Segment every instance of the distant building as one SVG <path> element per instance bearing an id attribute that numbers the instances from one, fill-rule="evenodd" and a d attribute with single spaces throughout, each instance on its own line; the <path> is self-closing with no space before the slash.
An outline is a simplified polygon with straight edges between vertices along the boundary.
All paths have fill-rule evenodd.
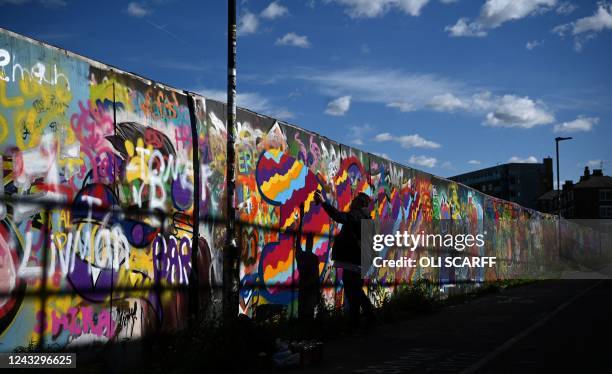
<path id="1" fill-rule="evenodd" d="M 575 184 L 571 181 L 566 181 L 562 187 L 561 196 L 561 215 L 566 218 L 587 219 L 612 218 L 612 177 L 603 175 L 602 169 L 594 169 L 592 174 L 587 166 L 579 181 Z M 559 213 L 557 191 L 551 190 L 542 195 L 538 199 L 538 209 L 544 212 L 555 213 Z"/>
<path id="2" fill-rule="evenodd" d="M 545 192 L 553 189 L 553 181 L 552 158 L 548 157 L 543 159 L 543 163 L 511 163 L 499 165 L 451 177 L 451 180 L 467 185 L 489 195 L 514 202 L 529 208 L 537 209 L 537 198 L 544 194 Z"/>

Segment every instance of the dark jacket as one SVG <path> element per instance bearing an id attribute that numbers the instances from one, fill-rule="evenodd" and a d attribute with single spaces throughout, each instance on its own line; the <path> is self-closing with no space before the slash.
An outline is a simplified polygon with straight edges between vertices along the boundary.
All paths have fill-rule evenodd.
<path id="1" fill-rule="evenodd" d="M 361 264 L 361 220 L 366 219 L 370 219 L 367 209 L 352 209 L 348 212 L 342 212 L 324 201 L 322 205 L 327 214 L 335 221 L 342 224 L 340 232 L 335 238 L 332 248 L 332 260 L 346 262 L 357 265 Z"/>

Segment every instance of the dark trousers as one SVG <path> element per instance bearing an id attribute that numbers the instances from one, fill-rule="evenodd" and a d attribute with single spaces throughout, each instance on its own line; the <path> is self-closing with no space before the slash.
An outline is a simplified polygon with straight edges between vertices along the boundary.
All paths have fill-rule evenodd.
<path id="1" fill-rule="evenodd" d="M 298 297 L 298 319 L 303 322 L 311 322 L 314 318 L 314 314 L 317 304 L 319 300 L 319 288 L 317 284 L 313 285 L 309 284 L 310 285 L 300 285 Z"/>
<path id="2" fill-rule="evenodd" d="M 344 286 L 345 297 L 349 307 L 350 327 L 357 327 L 359 323 L 360 308 L 362 309 L 368 321 L 372 321 L 374 317 L 373 307 L 369 299 L 363 291 L 363 280 L 359 272 L 343 269 L 343 274 L 342 278 Z"/>

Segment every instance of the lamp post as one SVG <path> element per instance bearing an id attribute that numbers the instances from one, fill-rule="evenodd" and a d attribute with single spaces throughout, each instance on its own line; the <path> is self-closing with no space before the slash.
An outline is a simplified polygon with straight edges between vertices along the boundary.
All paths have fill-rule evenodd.
<path id="1" fill-rule="evenodd" d="M 558 213 L 559 219 L 561 216 L 561 192 L 560 179 L 559 146 L 559 142 L 561 141 L 574 139 L 571 137 L 557 137 L 555 138 L 556 146 L 556 160 L 557 182 L 557 197 L 558 209 Z"/>
<path id="2" fill-rule="evenodd" d="M 559 155 L 559 141 L 569 140 L 573 137 L 555 137 L 556 149 L 556 158 L 557 180 L 557 195 L 558 211 L 557 230 L 558 250 L 559 258 L 562 259 L 561 236 L 561 193 L 560 178 Z"/>

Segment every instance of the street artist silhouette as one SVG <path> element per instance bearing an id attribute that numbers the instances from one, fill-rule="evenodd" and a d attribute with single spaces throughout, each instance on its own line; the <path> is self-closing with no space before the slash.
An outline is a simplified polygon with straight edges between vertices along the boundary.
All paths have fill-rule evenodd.
<path id="1" fill-rule="evenodd" d="M 350 324 L 351 330 L 359 326 L 360 308 L 363 309 L 368 327 L 374 322 L 373 306 L 363 290 L 363 280 L 361 276 L 361 220 L 370 219 L 368 209 L 370 202 L 369 196 L 364 193 L 359 193 L 352 201 L 348 212 L 342 212 L 323 200 L 321 193 L 317 191 L 314 197 L 315 202 L 322 205 L 327 214 L 335 221 L 342 224 L 340 232 L 334 239 L 332 250 L 332 259 L 336 267 L 342 268 L 342 279 L 346 299 L 349 308 Z"/>
<path id="2" fill-rule="evenodd" d="M 313 253 L 313 233 L 307 233 L 306 237 L 305 250 L 301 249 L 304 209 L 303 202 L 300 206 L 299 228 L 295 240 L 295 247 L 296 259 L 299 276 L 298 311 L 298 320 L 306 326 L 314 320 L 314 312 L 320 298 L 319 279 L 319 260 L 317 255 Z"/>

